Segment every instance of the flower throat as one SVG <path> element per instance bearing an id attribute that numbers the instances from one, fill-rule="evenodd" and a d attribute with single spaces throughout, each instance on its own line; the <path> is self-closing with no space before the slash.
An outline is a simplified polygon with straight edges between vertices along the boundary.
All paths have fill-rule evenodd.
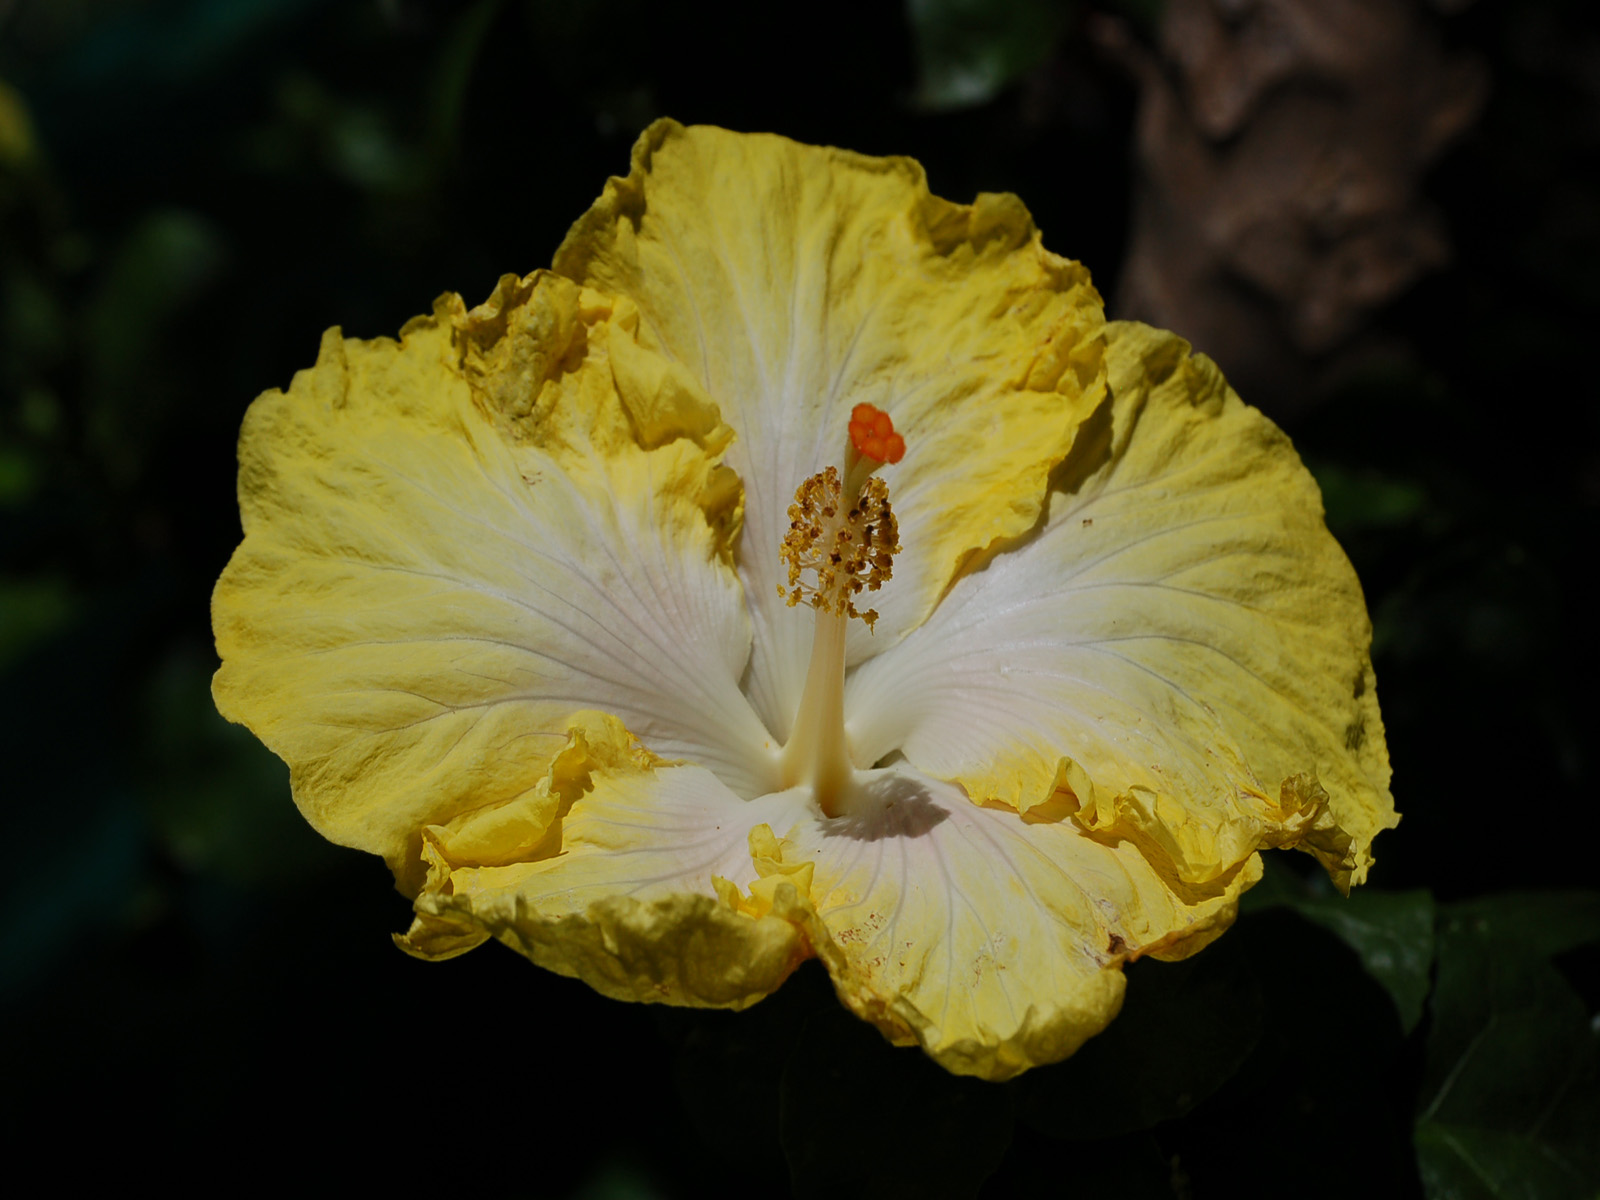
<path id="1" fill-rule="evenodd" d="M 897 523 L 889 504 L 887 484 L 873 473 L 885 463 L 898 463 L 906 447 L 887 414 L 869 404 L 858 404 L 852 412 L 844 475 L 832 466 L 804 481 L 797 490 L 780 552 L 788 568 L 788 586 L 777 586 L 791 607 L 806 603 L 817 610 L 811 659 L 792 734 L 780 757 L 784 787 L 810 785 L 824 814 L 833 818 L 845 812 L 855 773 L 845 733 L 843 707 L 846 645 L 849 618 L 861 618 L 871 630 L 879 614 L 874 609 L 858 610 L 855 599 L 864 592 L 877 591 L 892 575 L 892 556 L 900 550 Z"/>

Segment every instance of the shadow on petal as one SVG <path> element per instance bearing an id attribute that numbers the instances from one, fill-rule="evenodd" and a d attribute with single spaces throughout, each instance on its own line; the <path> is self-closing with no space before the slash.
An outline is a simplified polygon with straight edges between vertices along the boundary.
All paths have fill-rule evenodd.
<path id="1" fill-rule="evenodd" d="M 949 817 L 949 812 L 934 801 L 926 786 L 918 780 L 899 773 L 886 771 L 866 781 L 855 809 L 836 819 L 821 823 L 822 836 L 828 838 L 841 837 L 864 842 L 874 842 L 894 838 L 916 839 L 925 836 Z"/>

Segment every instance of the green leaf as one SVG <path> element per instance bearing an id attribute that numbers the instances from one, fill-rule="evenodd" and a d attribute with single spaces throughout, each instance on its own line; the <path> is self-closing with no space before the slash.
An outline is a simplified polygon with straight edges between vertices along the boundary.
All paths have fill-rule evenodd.
<path id="1" fill-rule="evenodd" d="M 608 1162 L 600 1166 L 572 1196 L 572 1200 L 661 1200 L 665 1193 L 652 1182 L 648 1175 L 629 1165 Z"/>
<path id="2" fill-rule="evenodd" d="M 1593 1189 L 1586 1191 L 1569 1165 L 1547 1156 L 1543 1148 L 1527 1137 L 1495 1130 L 1428 1122 L 1418 1126 L 1415 1141 L 1423 1187 L 1430 1200 L 1539 1200 L 1567 1196 L 1594 1196 Z"/>
<path id="3" fill-rule="evenodd" d="M 56 575 L 12 580 L 0 579 L 0 667 L 6 666 L 35 645 L 56 633 L 71 622 L 79 606 L 78 598 L 66 580 Z M 3 475 L 3 457 L 0 457 L 0 475 Z"/>
<path id="4" fill-rule="evenodd" d="M 193 86 L 231 67 L 253 51 L 259 54 L 266 38 L 317 5 L 319 0 L 173 0 L 167 3 L 117 6 L 121 10 L 95 23 L 63 64 L 62 72 L 82 90 L 122 90 L 129 95 L 156 82 Z"/>
<path id="5" fill-rule="evenodd" d="M 1596 1028 L 1584 1003 L 1548 959 L 1600 938 L 1600 893 L 1503 894 L 1449 907 L 1441 912 L 1437 978 L 1415 1139 L 1419 1167 L 1430 1200 L 1535 1200 L 1592 1197 L 1600 1190 L 1600 1096 Z"/>
<path id="6" fill-rule="evenodd" d="M 36 141 L 31 114 L 22 95 L 0 79 L 0 168 L 13 169 L 24 169 L 36 156 Z"/>
<path id="7" fill-rule="evenodd" d="M 977 106 L 988 101 L 1009 84 L 1048 59 L 1077 4 L 1072 0 L 908 0 L 908 16 L 912 27 L 919 72 L 917 103 L 927 109 L 946 110 Z"/>
<path id="8" fill-rule="evenodd" d="M 1262 1028 L 1259 1042 L 1235 1076 L 1182 1120 L 1163 1124 L 1157 1132 L 1189 1181 L 1179 1194 L 1194 1197 L 1246 1195 L 1283 1196 L 1299 1200 L 1347 1200 L 1353 1190 L 1405 1197 L 1414 1174 L 1412 1068 L 1405 1060 L 1400 1022 L 1391 999 L 1345 942 L 1288 905 L 1247 915 L 1194 962 L 1224 950 L 1238 953 L 1250 966 L 1261 992 Z"/>
<path id="9" fill-rule="evenodd" d="M 197 213 L 178 209 L 148 211 L 126 236 L 108 264 L 82 314 L 87 431 L 95 450 L 116 480 L 125 483 L 138 476 L 165 413 L 178 395 L 163 375 L 164 365 L 174 359 L 162 347 L 167 337 L 181 337 L 181 319 L 219 279 L 227 253 L 222 233 L 211 221 Z"/>
<path id="10" fill-rule="evenodd" d="M 1145 959 L 1127 968 L 1127 991 L 1122 1011 L 1112 1024 L 1065 1062 L 1033 1070 L 1012 1084 L 1019 1120 L 1049 1137 L 1077 1140 L 1096 1139 L 1148 1129 L 1165 1120 L 1184 1115 L 1212 1094 L 1237 1072 L 1261 1035 L 1262 999 L 1250 965 L 1232 939 L 1225 938 L 1195 957 L 1174 964 Z"/>
<path id="11" fill-rule="evenodd" d="M 1008 1093 L 992 1084 L 947 1073 L 917 1049 L 891 1047 L 876 1029 L 835 1006 L 809 1017 L 783 1075 L 779 1125 L 794 1195 L 801 1200 L 869 1197 L 873 1200 L 959 1200 L 976 1196 L 985 1179 L 996 1170 L 1009 1147 L 1013 1125 Z"/>
<path id="12" fill-rule="evenodd" d="M 171 858 L 187 870 L 243 887 L 298 888 L 339 862 L 343 853 L 308 827 L 291 798 L 287 766 L 241 726 L 230 724 L 217 713 L 208 685 L 216 659 L 196 646 L 181 646 L 166 657 L 152 674 L 142 705 L 147 725 L 141 743 L 145 758 L 142 796 L 150 828 Z"/>
<path id="13" fill-rule="evenodd" d="M 478 0 L 456 20 L 442 46 L 433 68 L 429 89 L 427 141 L 436 160 L 449 159 L 455 154 L 459 139 L 459 132 L 474 66 L 502 6 L 502 0 Z"/>
<path id="14" fill-rule="evenodd" d="M 1411 480 L 1386 477 L 1373 471 L 1355 472 L 1333 464 L 1320 462 L 1310 465 L 1322 493 L 1328 527 L 1337 534 L 1347 534 L 1358 530 L 1394 528 L 1412 523 L 1427 510 L 1429 502 L 1428 493 L 1422 485 Z"/>
<path id="15" fill-rule="evenodd" d="M 1547 959 L 1600 939 L 1600 892 L 1575 890 L 1543 892 L 1505 892 L 1449 906 L 1443 914 L 1448 932 L 1457 935 L 1467 932 L 1519 957 Z"/>
<path id="16" fill-rule="evenodd" d="M 1356 952 L 1366 970 L 1388 992 L 1400 1017 L 1403 1030 L 1408 1033 L 1420 1022 L 1429 988 L 1434 951 L 1435 906 L 1431 894 L 1422 889 L 1393 893 L 1363 887 L 1347 898 L 1339 896 L 1320 875 L 1304 883 L 1272 856 L 1265 856 L 1266 872 L 1261 882 L 1245 896 L 1244 911 L 1257 911 L 1284 905 L 1336 935 Z"/>
<path id="17" fill-rule="evenodd" d="M 1429 973 L 1434 951 L 1434 901 L 1426 889 L 1403 892 L 1360 891 L 1346 899 L 1335 895 L 1323 900 L 1304 900 L 1292 906 L 1300 913 L 1336 935 L 1355 950 L 1369 974 L 1384 987 L 1396 1005 L 1404 1032 L 1410 1033 L 1420 1021 L 1429 988 Z"/>
<path id="18" fill-rule="evenodd" d="M 83 933 L 115 924 L 126 912 L 144 867 L 145 831 L 138 816 L 119 794 L 93 798 L 91 805 L 75 809 L 71 840 L 48 857 L 38 855 L 23 859 L 13 868 L 2 898 L 11 917 L 0 930 L 0 1002 L 21 995 L 62 958 L 71 953 Z"/>

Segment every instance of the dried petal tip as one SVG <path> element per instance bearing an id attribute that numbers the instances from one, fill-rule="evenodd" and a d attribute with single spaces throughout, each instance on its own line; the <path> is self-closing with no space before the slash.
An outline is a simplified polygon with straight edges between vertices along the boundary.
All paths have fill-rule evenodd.
<path id="1" fill-rule="evenodd" d="M 887 413 L 868 403 L 860 403 L 853 408 L 849 428 L 849 435 L 855 451 L 864 457 L 892 464 L 898 463 L 905 453 L 904 438 L 894 430 L 892 421 Z"/>

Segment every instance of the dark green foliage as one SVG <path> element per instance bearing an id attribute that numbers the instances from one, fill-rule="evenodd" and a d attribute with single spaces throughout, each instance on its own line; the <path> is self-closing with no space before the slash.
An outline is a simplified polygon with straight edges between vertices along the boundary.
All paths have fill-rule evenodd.
<path id="1" fill-rule="evenodd" d="M 929 109 L 952 109 L 982 105 L 1026 73 L 1044 64 L 1053 54 L 1056 43 L 1078 7 L 1074 0 L 908 0 L 907 8 L 917 52 L 919 81 L 915 96 L 917 103 Z"/>
<path id="2" fill-rule="evenodd" d="M 1019 1119 L 1046 1136 L 1073 1141 L 1087 1141 L 1150 1129 L 1163 1121 L 1185 1115 L 1234 1076 L 1260 1039 L 1264 1020 L 1261 991 L 1250 963 L 1232 939 L 1225 939 L 1198 956 L 1173 964 L 1149 960 L 1134 964 L 1127 971 L 1128 988 L 1123 1009 L 1111 1026 L 1063 1064 L 1028 1073 L 1011 1085 Z"/>
<path id="3" fill-rule="evenodd" d="M 1593 1197 L 1600 1174 L 1600 1082 L 1596 1072 L 1599 1035 L 1590 1008 L 1550 961 L 1558 955 L 1600 943 L 1600 893 L 1513 893 L 1446 907 L 1441 913 L 1437 980 L 1416 1128 L 1418 1160 L 1431 1200 Z"/>
<path id="4" fill-rule="evenodd" d="M 324 844 L 295 813 L 282 764 L 211 708 L 208 592 L 239 536 L 232 449 L 245 405 L 311 362 L 324 327 L 385 336 L 447 288 L 481 300 L 501 272 L 541 266 L 649 119 L 665 114 L 923 160 L 940 195 L 1018 191 L 1056 251 L 1084 260 L 1113 296 L 1127 217 L 1132 92 L 1088 45 L 1087 18 L 1112 11 L 1148 35 L 1160 15 L 1156 0 L 929 0 L 917 3 L 708 6 L 542 0 L 20 0 L 0 6 L 0 77 L 26 100 L 34 140 L 20 156 L 0 145 L 0 733 L 7 866 L 0 880 L 0 1120 L 34 1162 L 72 1172 L 159 1173 L 170 1187 L 312 1186 L 343 1172 L 372 1186 L 621 1200 L 753 1194 L 1143 1197 L 1591 1197 L 1600 1192 L 1596 911 L 1595 880 L 1598 629 L 1588 575 L 1600 533 L 1600 414 L 1591 359 L 1600 281 L 1600 116 L 1594 100 L 1595 8 L 1571 0 L 1473 5 L 1449 34 L 1489 59 L 1495 97 L 1481 126 L 1429 183 L 1457 245 L 1455 263 L 1380 318 L 1381 349 L 1289 430 L 1322 485 L 1330 525 L 1359 569 L 1376 625 L 1374 655 L 1404 824 L 1379 839 L 1373 883 L 1346 901 L 1279 854 L 1232 932 L 1189 962 L 1132 964 L 1124 1014 L 1075 1058 L 998 1087 L 950 1077 L 844 1014 L 815 963 L 747 1014 L 659 1011 L 614 1004 L 491 946 L 442 967 L 407 960 L 387 942 L 410 918 L 380 863 Z"/>
<path id="5" fill-rule="evenodd" d="M 1428 891 L 1386 892 L 1368 888 L 1358 889 L 1348 898 L 1339 896 L 1322 874 L 1301 879 L 1278 856 L 1268 856 L 1265 877 L 1244 899 L 1242 907 L 1247 913 L 1284 905 L 1339 937 L 1356 952 L 1368 973 L 1387 990 L 1394 1003 L 1404 1031 L 1409 1034 L 1422 1018 L 1434 953 L 1435 904 Z"/>

